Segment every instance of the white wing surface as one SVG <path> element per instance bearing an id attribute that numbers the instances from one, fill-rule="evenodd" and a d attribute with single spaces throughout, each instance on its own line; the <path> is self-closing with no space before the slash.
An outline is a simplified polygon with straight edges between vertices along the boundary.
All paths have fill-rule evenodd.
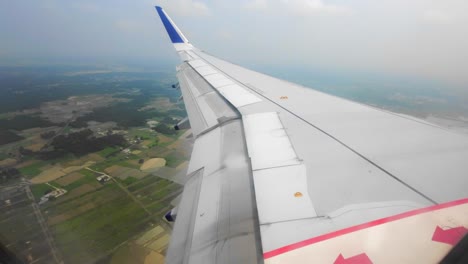
<path id="1" fill-rule="evenodd" d="M 185 187 L 166 260 L 170 263 L 434 263 L 441 260 L 468 230 L 468 137 L 420 120 L 382 110 L 329 95 L 240 67 L 198 50 L 185 37 L 160 6 L 156 8 L 182 62 L 177 68 L 177 75 L 193 133 L 196 139 L 189 167 L 189 179 Z"/>

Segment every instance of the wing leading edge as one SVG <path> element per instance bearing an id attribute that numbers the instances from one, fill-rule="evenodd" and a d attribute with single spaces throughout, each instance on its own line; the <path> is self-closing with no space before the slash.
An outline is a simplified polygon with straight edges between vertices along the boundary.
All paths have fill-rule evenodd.
<path id="1" fill-rule="evenodd" d="M 304 261 L 323 263 L 339 263 L 354 258 L 372 262 L 427 263 L 437 262 L 445 255 L 468 226 L 468 177 L 464 177 L 468 169 L 468 138 L 417 119 L 396 114 L 328 95 L 246 69 L 209 55 L 193 47 L 163 10 L 157 6 L 157 11 L 183 63 L 177 69 L 177 75 L 196 141 L 189 167 L 190 178 L 182 199 L 167 258 L 167 263 L 255 263 L 263 260 L 269 263 L 296 263 Z M 400 253 L 392 255 L 388 248 Z M 402 236 L 414 238 L 401 241 Z M 417 229 L 411 224 L 417 222 Z"/>

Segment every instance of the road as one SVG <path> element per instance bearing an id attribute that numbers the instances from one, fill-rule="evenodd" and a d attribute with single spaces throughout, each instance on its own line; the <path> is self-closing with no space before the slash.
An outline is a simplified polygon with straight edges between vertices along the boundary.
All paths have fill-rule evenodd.
<path id="1" fill-rule="evenodd" d="M 152 216 L 151 212 L 141 203 L 138 199 L 119 182 L 113 177 L 103 172 L 100 172 L 92 169 L 88 167 L 84 168 L 86 169 L 93 172 L 110 177 L 112 181 L 116 183 L 119 188 L 123 191 L 136 203 L 149 215 L 147 216 Z"/>
<path id="2" fill-rule="evenodd" d="M 63 263 L 61 256 L 55 245 L 55 244 L 54 240 L 49 231 L 47 223 L 46 223 L 37 203 L 36 203 L 33 195 L 28 185 L 25 188 L 28 197 L 32 202 L 31 204 L 35 214 L 38 222 L 40 225 L 48 244 L 51 250 L 52 255 L 55 261 L 55 263 L 59 263 L 59 264 Z"/>

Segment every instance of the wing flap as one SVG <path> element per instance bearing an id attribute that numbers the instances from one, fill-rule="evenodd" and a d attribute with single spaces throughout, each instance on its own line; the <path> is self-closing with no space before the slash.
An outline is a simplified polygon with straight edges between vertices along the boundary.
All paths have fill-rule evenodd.
<path id="1" fill-rule="evenodd" d="M 263 112 L 265 113 L 260 113 L 245 115 L 243 117 L 244 126 L 246 135 L 249 155 L 252 160 L 252 167 L 253 171 L 271 168 L 298 165 L 301 163 L 293 147 L 277 113 L 275 112 Z"/>
<path id="2" fill-rule="evenodd" d="M 317 217 L 307 189 L 307 178 L 305 166 L 301 164 L 284 167 L 280 167 L 258 170 L 253 172 L 255 191 L 260 225 L 268 226 L 268 225 L 284 221 L 293 221 L 303 219 L 309 219 Z"/>
<path id="3" fill-rule="evenodd" d="M 198 205 L 203 174 L 203 168 L 188 175 L 189 180 L 184 184 L 184 190 L 181 201 L 178 208 L 179 212 L 177 218 L 181 220 L 176 221 L 174 230 L 171 237 L 171 246 L 166 255 L 166 259 L 167 263 L 186 263 L 190 258 L 190 251 L 192 247 L 193 237 L 196 215 L 196 209 Z"/>

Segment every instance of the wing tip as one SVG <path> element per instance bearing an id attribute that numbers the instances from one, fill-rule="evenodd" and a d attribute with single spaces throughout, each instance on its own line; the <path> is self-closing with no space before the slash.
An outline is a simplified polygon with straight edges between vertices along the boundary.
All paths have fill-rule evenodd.
<path id="1" fill-rule="evenodd" d="M 163 9 L 163 8 L 159 6 L 155 6 L 155 8 L 167 32 L 173 44 L 180 43 L 186 43 L 185 37 L 183 35 L 177 28 L 175 24 L 171 21 L 169 17 Z"/>

